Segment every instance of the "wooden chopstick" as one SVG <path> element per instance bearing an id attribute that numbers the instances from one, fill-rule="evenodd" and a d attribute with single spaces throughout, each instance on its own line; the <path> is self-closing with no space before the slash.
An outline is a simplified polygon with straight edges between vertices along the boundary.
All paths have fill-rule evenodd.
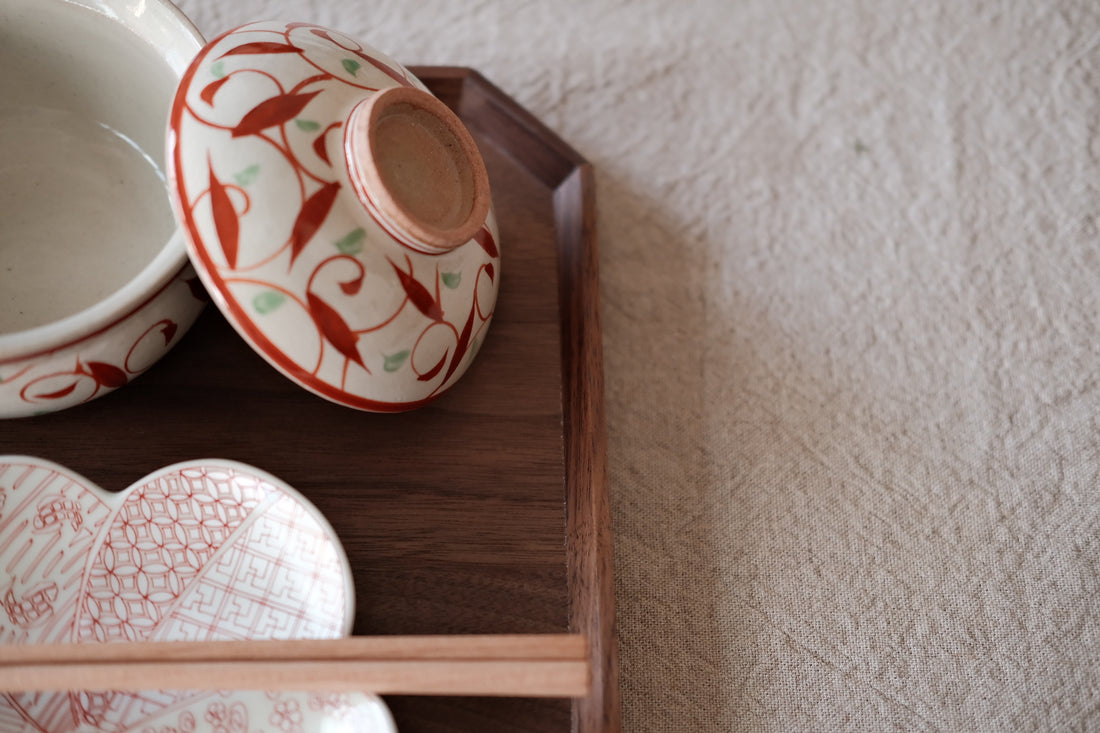
<path id="1" fill-rule="evenodd" d="M 356 637 L 328 640 L 196 642 L 143 642 L 0 646 L 0 691 L 198 689 L 326 691 L 356 691 L 379 694 L 545 697 L 584 697 L 588 692 L 591 676 L 586 639 L 582 635 L 551 634 L 543 635 L 424 636 Z"/>

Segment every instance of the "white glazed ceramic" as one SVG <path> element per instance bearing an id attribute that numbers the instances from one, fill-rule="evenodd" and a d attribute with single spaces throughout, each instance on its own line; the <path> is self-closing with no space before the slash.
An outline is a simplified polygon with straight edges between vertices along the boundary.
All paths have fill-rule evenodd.
<path id="1" fill-rule="evenodd" d="M 346 557 L 333 530 L 316 508 L 285 483 L 252 467 L 225 460 L 192 461 L 160 469 L 120 493 L 107 493 L 73 472 L 44 460 L 20 456 L 0 456 L 0 644 L 81 642 L 333 638 L 350 633 L 355 595 Z M 47 731 L 174 733 L 289 731 L 394 731 L 394 725 L 383 703 L 372 696 L 340 694 L 151 691 L 139 693 L 75 691 L 66 693 L 0 694 L 0 733 Z"/>
<path id="2" fill-rule="evenodd" d="M 172 5 L 162 0 L 0 0 L 0 411 L 0 417 L 16 417 L 61 409 L 92 399 L 122 385 L 150 366 L 180 339 L 205 305 L 201 288 L 189 266 L 182 237 L 175 224 L 164 183 L 164 125 L 177 82 L 203 41 L 195 29 Z"/>
<path id="3" fill-rule="evenodd" d="M 192 261 L 213 299 L 244 338 L 275 367 L 307 389 L 339 404 L 372 411 L 399 411 L 421 406 L 450 388 L 466 371 L 490 325 L 501 273 L 497 226 L 489 209 L 487 177 L 475 145 L 457 119 L 401 65 L 373 48 L 336 32 L 308 24 L 255 23 L 223 35 L 205 47 L 185 74 L 171 114 L 170 191 L 188 239 Z"/>

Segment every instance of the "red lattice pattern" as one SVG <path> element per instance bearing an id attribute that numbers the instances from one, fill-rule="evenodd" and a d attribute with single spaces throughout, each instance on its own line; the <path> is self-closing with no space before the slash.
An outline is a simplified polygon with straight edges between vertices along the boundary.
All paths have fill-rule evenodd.
<path id="1" fill-rule="evenodd" d="M 179 640 L 314 637 L 334 637 L 344 632 L 347 606 L 344 559 L 309 509 L 275 485 L 247 472 L 190 468 L 164 473 L 129 491 L 114 508 L 78 477 L 33 464 L 0 464 L 0 644 L 58 641 Z M 131 694 L 108 692 L 0 694 L 0 731 L 102 731 L 107 732 L 140 731 L 152 721 L 172 719 L 171 731 L 188 722 L 192 730 L 230 730 L 240 719 L 217 715 L 219 694 L 155 690 Z M 262 721 L 283 730 L 289 717 Z M 212 719 L 196 718 L 192 711 L 211 712 Z"/>
<path id="2" fill-rule="evenodd" d="M 142 487 L 129 496 L 116 516 L 86 580 L 77 640 L 113 641 L 147 638 L 167 614 L 185 589 L 217 551 L 224 546 L 269 491 L 260 483 L 224 473 L 215 474 L 193 471 L 185 475 L 174 475 Z"/>

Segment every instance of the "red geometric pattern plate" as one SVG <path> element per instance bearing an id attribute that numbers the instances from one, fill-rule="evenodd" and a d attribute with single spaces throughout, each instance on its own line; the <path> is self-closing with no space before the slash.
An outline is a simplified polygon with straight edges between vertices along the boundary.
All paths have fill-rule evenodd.
<path id="1" fill-rule="evenodd" d="M 0 644 L 80 642 L 334 638 L 349 634 L 354 600 L 350 569 L 339 541 L 323 516 L 297 492 L 274 477 L 243 464 L 220 460 L 190 461 L 161 469 L 119 493 L 108 493 L 66 469 L 41 459 L 0 455 Z M 394 729 L 382 701 L 363 695 L 309 695 L 302 693 L 185 692 L 160 690 L 137 693 L 76 691 L 61 693 L 0 694 L 0 732 L 71 731 L 166 733 L 297 731 L 332 729 L 387 731 Z"/>

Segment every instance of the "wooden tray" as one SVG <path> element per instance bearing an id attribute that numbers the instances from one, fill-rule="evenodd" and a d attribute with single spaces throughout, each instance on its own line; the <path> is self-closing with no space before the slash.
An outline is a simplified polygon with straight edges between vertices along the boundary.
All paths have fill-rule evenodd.
<path id="1" fill-rule="evenodd" d="M 423 410 L 400 415 L 372 415 L 333 405 L 296 387 L 255 355 L 212 305 L 173 352 L 133 384 L 84 406 L 48 416 L 0 422 L 0 453 L 27 453 L 62 463 L 105 488 L 121 489 L 157 467 L 189 458 L 220 457 L 244 461 L 281 477 L 311 499 L 329 519 L 345 544 L 357 584 L 356 634 L 503 633 L 582 632 L 590 639 L 594 676 L 590 695 L 582 700 L 463 698 L 387 698 L 401 731 L 616 731 L 619 727 L 616 643 L 613 627 L 613 594 L 592 169 L 579 155 L 478 73 L 462 68 L 422 67 L 413 71 L 464 119 L 480 146 L 489 170 L 502 239 L 502 279 L 497 315 L 474 366 L 451 392 Z"/>

